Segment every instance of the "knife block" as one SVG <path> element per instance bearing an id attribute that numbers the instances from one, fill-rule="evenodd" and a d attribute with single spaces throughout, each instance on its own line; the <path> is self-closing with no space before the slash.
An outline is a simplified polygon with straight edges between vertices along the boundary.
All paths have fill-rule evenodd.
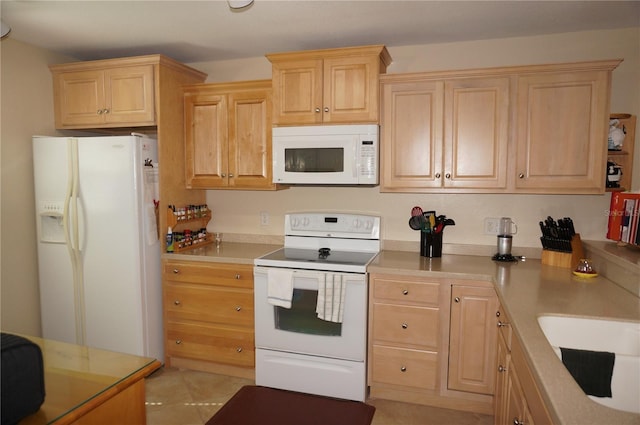
<path id="1" fill-rule="evenodd" d="M 571 269 L 575 269 L 580 259 L 584 258 L 584 253 L 582 243 L 580 238 L 580 234 L 575 234 L 571 240 L 571 244 L 572 252 L 562 252 L 545 249 L 542 250 L 541 263 L 547 265 Z"/>

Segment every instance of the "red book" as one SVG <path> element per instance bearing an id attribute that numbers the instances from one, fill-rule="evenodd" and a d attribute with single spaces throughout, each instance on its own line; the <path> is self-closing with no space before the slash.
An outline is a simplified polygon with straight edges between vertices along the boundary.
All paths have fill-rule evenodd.
<path id="1" fill-rule="evenodd" d="M 609 213 L 608 228 L 606 238 L 612 240 L 617 241 L 621 241 L 621 231 L 623 218 L 625 213 L 624 202 L 627 199 L 631 199 L 640 200 L 640 192 L 612 192 Z"/>

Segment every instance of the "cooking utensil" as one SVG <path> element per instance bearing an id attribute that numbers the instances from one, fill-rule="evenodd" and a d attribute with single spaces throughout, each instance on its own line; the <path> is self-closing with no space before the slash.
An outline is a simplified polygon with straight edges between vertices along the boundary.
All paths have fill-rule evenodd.
<path id="1" fill-rule="evenodd" d="M 416 230 L 422 230 L 423 224 L 423 219 L 421 219 L 421 216 L 412 216 L 409 220 L 409 225 L 411 229 Z"/>
<path id="2" fill-rule="evenodd" d="M 418 206 L 414 206 L 411 211 L 411 215 L 414 216 L 422 216 L 423 214 L 423 210 Z"/>

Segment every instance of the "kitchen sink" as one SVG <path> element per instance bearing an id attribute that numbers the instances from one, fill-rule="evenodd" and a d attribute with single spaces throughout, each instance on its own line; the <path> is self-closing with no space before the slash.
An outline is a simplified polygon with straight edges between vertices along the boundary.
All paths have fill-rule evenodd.
<path id="1" fill-rule="evenodd" d="M 571 316 L 543 315 L 538 317 L 538 322 L 546 338 L 560 359 L 562 359 L 560 347 L 596 351 L 603 351 L 615 353 L 615 360 L 611 385 L 612 397 L 599 397 L 589 396 L 593 401 L 612 408 L 629 412 L 640 413 L 640 354 L 640 322 L 597 319 Z"/>

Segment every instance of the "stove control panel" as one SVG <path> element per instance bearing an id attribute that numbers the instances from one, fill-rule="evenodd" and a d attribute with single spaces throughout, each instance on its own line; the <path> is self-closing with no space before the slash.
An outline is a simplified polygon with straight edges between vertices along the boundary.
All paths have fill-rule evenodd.
<path id="1" fill-rule="evenodd" d="M 340 213 L 291 213 L 285 215 L 285 235 L 304 236 L 321 236 L 368 239 L 379 239 L 380 223 L 380 217 L 371 215 Z"/>

